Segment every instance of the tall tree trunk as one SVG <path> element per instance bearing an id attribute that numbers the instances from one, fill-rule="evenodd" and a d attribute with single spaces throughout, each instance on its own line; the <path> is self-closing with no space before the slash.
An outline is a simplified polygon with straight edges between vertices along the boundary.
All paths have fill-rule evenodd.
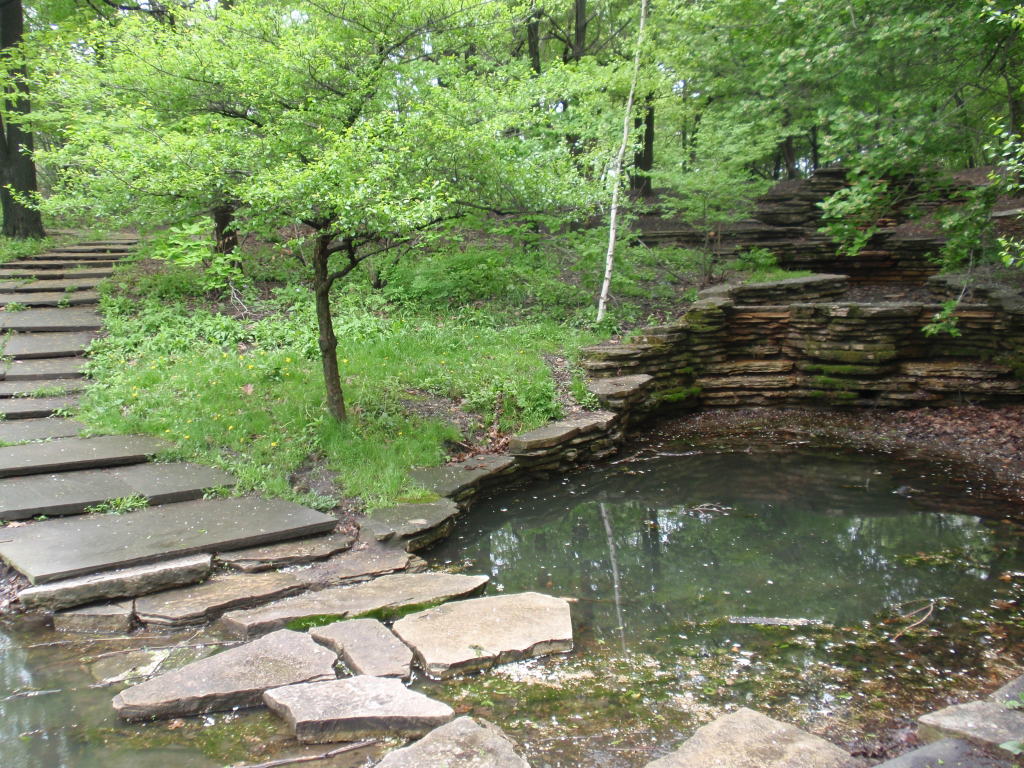
<path id="1" fill-rule="evenodd" d="M 337 421 L 344 421 L 347 417 L 337 358 L 337 339 L 334 331 L 330 303 L 330 284 L 328 276 L 329 245 L 333 238 L 328 234 L 320 234 L 315 241 L 313 257 L 315 302 L 319 334 L 319 344 L 325 385 L 327 410 Z"/>
<path id="2" fill-rule="evenodd" d="M 654 108 L 651 95 L 647 95 L 645 106 L 643 117 L 638 116 L 635 120 L 634 126 L 637 131 L 642 131 L 642 141 L 634 157 L 634 168 L 642 173 L 632 175 L 630 180 L 632 192 L 648 197 L 652 191 L 652 184 L 650 176 L 646 172 L 652 171 L 654 160 L 654 143 L 655 135 Z"/>
<path id="3" fill-rule="evenodd" d="M 36 192 L 38 187 L 35 165 L 32 159 L 33 141 L 31 133 L 22 130 L 19 125 L 8 122 L 0 122 L 0 203 L 3 217 L 3 234 L 8 237 L 25 238 L 45 236 L 40 212 L 22 205 L 11 193 L 11 189 L 21 194 Z M 24 29 L 23 10 L 21 0 L 6 0 L 0 4 L 0 51 L 7 53 L 21 42 Z M 30 112 L 29 92 L 24 79 L 26 72 L 23 67 L 15 71 L 17 82 L 8 83 L 4 95 L 6 109 L 9 114 L 26 115 Z"/>
<path id="4" fill-rule="evenodd" d="M 788 136 L 780 145 L 782 156 L 784 161 L 787 179 L 795 179 L 799 177 L 799 171 L 797 165 L 797 161 L 794 141 L 792 136 Z"/>
<path id="5" fill-rule="evenodd" d="M 231 253 L 238 247 L 238 235 L 233 225 L 235 207 L 225 205 L 217 208 L 212 213 L 214 224 L 214 245 L 216 253 L 225 254 Z"/>
<path id="6" fill-rule="evenodd" d="M 573 41 L 572 60 L 577 61 L 581 60 L 586 50 L 587 23 L 587 5 L 586 0 L 574 0 L 574 32 Z"/>
<path id="7" fill-rule="evenodd" d="M 820 166 L 820 145 L 818 127 L 814 126 L 809 129 L 808 137 L 810 145 L 811 157 L 811 167 L 812 171 L 817 171 Z"/>
<path id="8" fill-rule="evenodd" d="M 528 52 L 532 70 L 538 75 L 541 74 L 540 28 L 541 12 L 534 6 L 528 19 L 527 24 L 527 34 Z"/>

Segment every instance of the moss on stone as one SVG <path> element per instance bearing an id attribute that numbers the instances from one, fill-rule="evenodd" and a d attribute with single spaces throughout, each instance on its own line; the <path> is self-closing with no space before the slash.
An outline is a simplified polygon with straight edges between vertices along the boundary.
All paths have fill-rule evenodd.
<path id="1" fill-rule="evenodd" d="M 858 388 L 860 382 L 821 375 L 811 377 L 812 384 L 820 390 L 848 390 Z"/>
<path id="2" fill-rule="evenodd" d="M 658 402 L 663 404 L 678 403 L 693 399 L 699 396 L 702 391 L 702 387 L 694 385 L 689 387 L 682 387 L 668 390 L 664 390 L 656 394 L 655 397 Z"/>
<path id="3" fill-rule="evenodd" d="M 801 366 L 805 371 L 812 373 L 817 373 L 826 376 L 853 376 L 878 373 L 878 367 L 874 365 L 840 364 L 831 364 L 809 363 Z"/>

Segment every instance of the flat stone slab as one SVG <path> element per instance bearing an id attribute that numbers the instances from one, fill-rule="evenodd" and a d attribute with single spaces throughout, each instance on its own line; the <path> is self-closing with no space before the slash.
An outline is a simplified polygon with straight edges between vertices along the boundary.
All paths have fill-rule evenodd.
<path id="1" fill-rule="evenodd" d="M 369 510 L 363 526 L 372 531 L 378 540 L 385 541 L 394 538 L 401 541 L 406 551 L 413 552 L 423 548 L 446 536 L 452 529 L 455 518 L 462 512 L 457 504 L 449 499 L 443 499 L 435 502 L 402 504 L 396 506 Z"/>
<path id="2" fill-rule="evenodd" d="M 86 427 L 79 422 L 66 418 L 50 417 L 42 419 L 36 419 L 16 420 L 12 422 L 0 422 L 0 443 L 13 444 L 78 436 Z"/>
<path id="3" fill-rule="evenodd" d="M 63 257 L 50 255 L 47 259 L 21 259 L 3 263 L 4 272 L 10 272 L 14 274 L 26 274 L 29 270 L 42 272 L 49 271 L 55 271 L 78 272 L 98 268 L 111 269 L 115 260 L 108 257 L 97 259 L 85 259 L 74 256 Z"/>
<path id="4" fill-rule="evenodd" d="M 354 674 L 405 679 L 410 678 L 413 652 L 382 623 L 374 619 L 354 619 L 338 622 L 322 627 L 312 628 L 308 631 L 316 641 L 334 650 Z"/>
<path id="5" fill-rule="evenodd" d="M 255 606 L 302 591 L 305 586 L 293 575 L 282 571 L 257 574 L 237 574 L 217 575 L 198 585 L 158 592 L 137 598 L 134 610 L 142 623 L 168 626 L 183 626 L 211 621 L 229 610 Z"/>
<path id="6" fill-rule="evenodd" d="M 531 592 L 516 594 L 492 596 L 450 603 L 406 616 L 394 624 L 394 633 L 414 650 L 418 664 L 427 675 L 436 678 L 447 678 L 463 672 L 489 668 L 507 662 L 571 650 L 574 644 L 569 603 L 563 599 Z"/>
<path id="7" fill-rule="evenodd" d="M 255 572 L 294 565 L 300 565 L 323 560 L 350 549 L 356 538 L 349 533 L 332 533 L 326 535 L 222 553 L 218 553 L 217 560 L 235 569 L 250 572 Z"/>
<path id="8" fill-rule="evenodd" d="M 454 462 L 438 467 L 422 467 L 411 470 L 410 475 L 415 482 L 442 497 L 455 497 L 465 490 L 477 487 L 488 478 L 507 472 L 515 465 L 515 459 L 511 456 L 503 454 L 489 454 L 475 457 L 459 462 Z"/>
<path id="9" fill-rule="evenodd" d="M 84 263 L 80 268 L 61 261 L 58 265 L 52 265 L 37 272 L 29 272 L 29 268 L 39 265 L 27 264 L 11 269 L 9 264 L 1 265 L 0 270 L 0 279 L 24 279 L 29 277 L 40 280 L 58 280 L 82 278 L 103 278 L 111 276 L 113 272 L 112 267 L 91 267 Z"/>
<path id="10" fill-rule="evenodd" d="M 50 292 L 14 293 L 12 292 L 0 293 L 0 305 L 19 304 L 29 307 L 68 307 L 98 304 L 99 296 L 98 292 L 91 290 L 82 290 L 71 292 L 56 291 Z"/>
<path id="11" fill-rule="evenodd" d="M 56 397 L 32 397 L 6 398 L 0 399 L 0 416 L 7 420 L 46 418 L 59 412 L 76 408 L 79 402 L 79 398 L 75 396 L 60 396 Z"/>
<path id="12" fill-rule="evenodd" d="M 375 737 L 418 737 L 452 719 L 455 713 L 449 706 L 407 688 L 397 679 L 365 676 L 302 684 L 267 690 L 262 697 L 267 706 L 286 721 L 299 741 L 305 743 L 321 743 L 337 741 L 352 741 Z"/>
<path id="13" fill-rule="evenodd" d="M 318 592 L 291 597 L 254 610 L 229 612 L 221 620 L 226 630 L 237 637 L 253 637 L 289 625 L 297 627 L 328 624 L 333 620 L 358 617 L 373 613 L 386 615 L 400 612 L 413 606 L 430 605 L 468 595 L 484 587 L 489 580 L 488 576 L 472 576 L 442 573 L 424 573 L 420 574 L 398 574 L 383 576 L 374 580 L 345 587 L 328 588 Z"/>
<path id="14" fill-rule="evenodd" d="M 1009 759 L 1004 760 L 992 756 L 965 741 L 957 739 L 944 739 L 880 764 L 875 768 L 1013 768 L 1014 762 Z"/>
<path id="15" fill-rule="evenodd" d="M 1000 744 L 1013 740 L 1024 740 L 1024 712 L 1007 708 L 1003 702 L 987 701 L 975 701 L 964 704 L 954 705 L 919 717 L 919 736 L 923 741 L 928 742 L 948 737 L 965 739 L 985 747 L 998 748 Z"/>
<path id="16" fill-rule="evenodd" d="M 16 360 L 80 356 L 97 336 L 93 331 L 84 332 L 62 332 L 31 334 L 16 334 L 9 339 L 4 348 L 3 354 Z"/>
<path id="17" fill-rule="evenodd" d="M 150 507 L 123 515 L 100 515 L 72 517 L 42 522 L 4 531 L 5 541 L 0 542 L 0 556 L 36 585 L 91 573 L 185 556 L 190 554 L 304 536 L 331 529 L 337 524 L 335 518 L 289 502 L 246 497 L 202 500 Z"/>
<path id="18" fill-rule="evenodd" d="M 19 593 L 18 598 L 26 608 L 56 610 L 70 608 L 98 601 L 137 596 L 146 593 L 197 582 L 206 578 L 211 571 L 212 557 L 206 553 L 187 557 L 134 567 L 103 572 L 26 588 Z"/>
<path id="19" fill-rule="evenodd" d="M 428 765 L 448 768 L 530 768 L 529 763 L 517 754 L 514 744 L 500 729 L 485 720 L 466 717 L 460 717 L 432 731 L 412 745 L 390 752 L 377 764 L 375 768 L 423 768 Z"/>
<path id="20" fill-rule="evenodd" d="M 1020 696 L 1024 693 L 1024 674 L 1001 687 L 989 696 L 989 700 L 1003 703 L 1020 700 Z"/>
<path id="21" fill-rule="evenodd" d="M 734 713 L 720 717 L 711 723 L 702 727 L 675 752 L 648 764 L 646 768 L 849 768 L 860 764 L 844 751 L 825 740 L 787 724 L 772 719 L 746 708 L 742 708 Z"/>
<path id="22" fill-rule="evenodd" d="M 73 357 L 31 360 L 19 360 L 13 361 L 4 367 L 2 378 L 8 381 L 24 381 L 47 380 L 82 377 L 86 362 L 85 357 Z"/>
<path id="23" fill-rule="evenodd" d="M 44 396 L 53 396 L 81 392 L 87 387 L 83 379 L 73 379 L 69 378 L 46 381 L 6 381 L 0 380 L 0 398 L 8 398 L 18 396 L 36 396 L 37 392 L 45 393 Z"/>
<path id="24" fill-rule="evenodd" d="M 145 497 L 149 504 L 168 504 L 202 498 L 206 490 L 216 487 L 231 487 L 235 478 L 220 470 L 190 463 L 149 464 L 145 463 L 114 469 L 84 470 L 11 478 L 0 484 L 0 519 L 9 520 L 28 519 L 39 515 L 56 516 L 82 513 L 93 507 L 112 500 L 136 496 Z"/>
<path id="25" fill-rule="evenodd" d="M 40 281 L 29 277 L 29 279 L 0 281 L 0 292 L 11 292 L 16 293 L 33 292 L 89 290 L 96 288 L 102 280 L 95 278 L 60 279 Z"/>
<path id="26" fill-rule="evenodd" d="M 128 633 L 132 626 L 134 615 L 132 599 L 117 602 L 101 603 L 83 608 L 57 612 L 53 618 L 54 629 L 58 631 L 85 633 L 116 634 Z"/>
<path id="27" fill-rule="evenodd" d="M 365 580 L 405 570 L 409 567 L 413 556 L 401 548 L 361 542 L 347 551 L 333 556 L 323 562 L 317 563 L 308 568 L 296 571 L 296 575 L 304 581 L 310 589 L 318 590 Z"/>
<path id="28" fill-rule="evenodd" d="M 600 428 L 606 428 L 617 417 L 612 413 L 605 410 L 578 414 L 511 438 L 509 442 L 509 452 L 515 455 L 527 454 L 561 445 L 581 434 Z"/>
<path id="29" fill-rule="evenodd" d="M 260 639 L 189 664 L 122 691 L 113 698 L 113 707 L 124 720 L 140 720 L 180 716 L 260 705 L 265 690 L 305 682 L 334 679 L 335 653 L 316 643 L 305 633 L 280 630 Z"/>
<path id="30" fill-rule="evenodd" d="M 594 379 L 588 382 L 587 387 L 590 392 L 599 398 L 612 399 L 619 399 L 626 398 L 643 389 L 649 382 L 653 381 L 653 377 L 646 374 L 633 375 L 617 377 Z"/>
<path id="31" fill-rule="evenodd" d="M 155 438 L 135 436 L 102 436 L 89 438 L 67 438 L 51 442 L 12 446 L 0 449 L 0 478 L 80 469 L 110 467 L 144 462 L 151 456 L 166 447 L 167 443 Z"/>
<path id="32" fill-rule="evenodd" d="M 103 327 L 100 315 L 93 309 L 70 308 L 52 309 L 31 309 L 15 312 L 0 312 L 0 329 L 18 332 L 55 332 L 98 331 Z"/>

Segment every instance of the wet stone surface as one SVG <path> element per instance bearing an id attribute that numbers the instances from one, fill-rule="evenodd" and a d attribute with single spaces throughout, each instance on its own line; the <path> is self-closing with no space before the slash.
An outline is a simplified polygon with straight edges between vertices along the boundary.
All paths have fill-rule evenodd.
<path id="1" fill-rule="evenodd" d="M 1012 768 L 1014 764 L 1010 758 L 1005 759 L 984 751 L 965 741 L 957 739 L 943 739 L 881 764 L 876 768 Z"/>
<path id="2" fill-rule="evenodd" d="M 1013 740 L 1024 740 L 1024 713 L 1007 708 L 1003 702 L 987 701 L 976 701 L 952 706 L 919 717 L 919 734 L 924 741 L 931 741 L 947 737 L 962 738 L 987 747 L 998 748 L 1000 744 Z"/>
<path id="3" fill-rule="evenodd" d="M 331 533 L 326 535 L 301 539 L 263 546 L 218 553 L 217 560 L 229 566 L 243 571 L 252 572 L 303 564 L 319 561 L 350 550 L 356 538 L 349 533 Z"/>
<path id="4" fill-rule="evenodd" d="M 199 585 L 159 592 L 137 598 L 134 609 L 142 623 L 169 626 L 180 626 L 207 622 L 217 618 L 225 611 L 260 605 L 304 590 L 304 585 L 292 574 L 285 572 L 272 572 L 255 574 L 218 574 Z"/>
<path id="5" fill-rule="evenodd" d="M 407 551 L 413 552 L 423 548 L 447 535 L 450 531 L 455 518 L 460 514 L 460 509 L 456 503 L 449 499 L 443 499 L 435 502 L 403 504 L 391 507 L 371 509 L 367 514 L 367 519 L 363 521 L 363 528 L 372 532 L 379 541 L 397 540 Z"/>
<path id="6" fill-rule="evenodd" d="M 312 637 L 318 642 L 334 650 L 354 674 L 405 679 L 410 678 L 413 652 L 382 623 L 373 619 L 352 619 L 309 630 Z"/>
<path id="7" fill-rule="evenodd" d="M 460 717 L 432 731 L 412 745 L 391 752 L 378 764 L 376 768 L 425 768 L 431 766 L 450 768 L 530 768 L 529 763 L 518 754 L 512 741 L 498 728 L 487 721 L 468 717 Z"/>
<path id="8" fill-rule="evenodd" d="M 133 602 L 128 600 L 118 602 L 98 604 L 79 609 L 59 612 L 53 616 L 54 629 L 58 631 L 84 633 L 103 633 L 114 634 L 127 632 L 131 629 L 134 618 Z"/>

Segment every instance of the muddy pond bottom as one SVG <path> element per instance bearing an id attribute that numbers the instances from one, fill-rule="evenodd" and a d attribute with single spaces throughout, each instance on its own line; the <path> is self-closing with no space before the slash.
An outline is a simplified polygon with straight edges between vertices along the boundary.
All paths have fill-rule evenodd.
<path id="1" fill-rule="evenodd" d="M 562 766 L 640 767 L 665 752 L 723 709 L 746 705 L 808 728 L 855 752 L 878 757 L 898 750 L 911 716 L 941 705 L 948 695 L 989 686 L 1021 658 L 1021 588 L 1024 584 L 1021 528 L 1007 519 L 1020 511 L 950 478 L 951 473 L 932 464 L 896 461 L 890 456 L 820 451 L 707 453 L 669 446 L 661 451 L 530 487 L 476 505 L 450 539 L 431 551 L 432 563 L 491 575 L 490 593 L 540 591 L 572 599 L 578 648 L 566 657 L 511 665 L 491 675 L 423 687 L 457 707 L 495 720 L 525 744 L 534 768 Z"/>

